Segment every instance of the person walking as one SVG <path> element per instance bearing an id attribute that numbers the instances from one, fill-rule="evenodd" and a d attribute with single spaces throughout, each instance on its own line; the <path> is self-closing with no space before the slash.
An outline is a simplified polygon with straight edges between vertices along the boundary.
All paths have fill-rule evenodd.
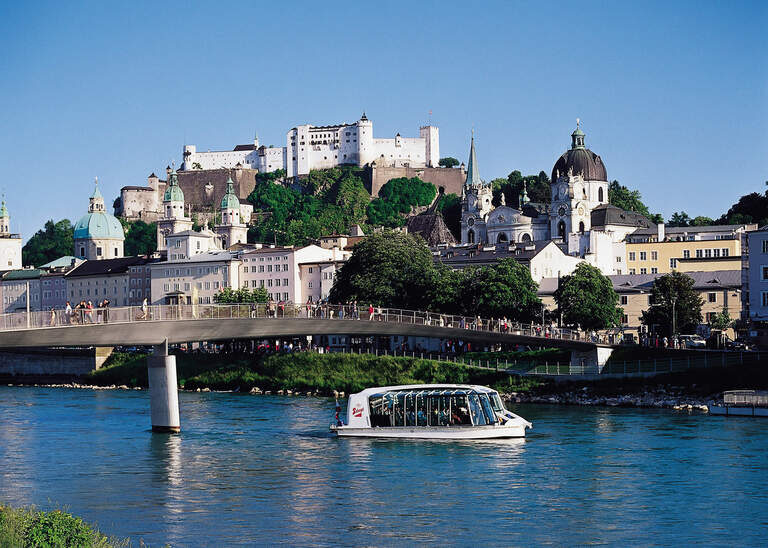
<path id="1" fill-rule="evenodd" d="M 92 301 L 88 300 L 86 307 L 86 318 L 89 323 L 94 324 L 93 315 L 93 311 L 94 307 Z"/>
<path id="2" fill-rule="evenodd" d="M 50 310 L 50 317 L 49 326 L 51 326 L 51 327 L 56 325 L 56 313 L 53 307 Z"/>
<path id="3" fill-rule="evenodd" d="M 369 304 L 368 310 L 369 316 L 369 321 L 373 321 L 374 317 L 374 308 L 372 304 Z"/>
<path id="4" fill-rule="evenodd" d="M 70 301 L 66 301 L 65 314 L 65 318 L 68 326 L 72 324 L 72 318 L 73 310 Z"/>
<path id="5" fill-rule="evenodd" d="M 103 313 L 103 320 L 105 324 L 108 323 L 109 319 L 109 308 L 110 302 L 107 298 L 102 301 Z"/>
<path id="6" fill-rule="evenodd" d="M 143 320 L 147 320 L 148 306 L 147 298 L 144 298 L 142 302 L 141 309 L 142 314 L 139 318 L 139 319 Z"/>

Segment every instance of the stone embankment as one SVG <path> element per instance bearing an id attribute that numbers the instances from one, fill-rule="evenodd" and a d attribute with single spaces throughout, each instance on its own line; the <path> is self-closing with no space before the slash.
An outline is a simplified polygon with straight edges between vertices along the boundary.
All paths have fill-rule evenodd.
<path id="1" fill-rule="evenodd" d="M 659 408 L 686 411 L 708 412 L 709 406 L 714 404 L 720 398 L 716 395 L 705 397 L 698 397 L 666 393 L 667 392 L 649 392 L 638 394 L 610 395 L 595 395 L 584 392 L 570 392 L 554 394 L 541 394 L 511 393 L 503 395 L 507 403 L 531 403 L 588 406 Z"/>

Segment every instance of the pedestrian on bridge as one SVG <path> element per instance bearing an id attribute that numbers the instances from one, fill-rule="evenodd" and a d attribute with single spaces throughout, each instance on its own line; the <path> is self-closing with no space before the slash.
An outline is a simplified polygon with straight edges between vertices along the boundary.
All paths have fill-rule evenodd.
<path id="1" fill-rule="evenodd" d="M 71 325 L 72 321 L 72 316 L 73 312 L 70 301 L 66 301 L 65 314 L 66 321 L 68 325 Z"/>
<path id="2" fill-rule="evenodd" d="M 374 317 L 374 308 L 372 304 L 369 304 L 368 310 L 369 316 L 369 321 L 373 321 Z"/>
<path id="3" fill-rule="evenodd" d="M 49 325 L 51 326 L 55 326 L 56 324 L 56 313 L 54 308 L 52 307 L 50 311 L 50 320 Z"/>
<path id="4" fill-rule="evenodd" d="M 147 319 L 148 305 L 148 303 L 147 298 L 144 298 L 142 302 L 141 309 L 142 313 L 139 317 L 139 319 L 143 320 Z"/>

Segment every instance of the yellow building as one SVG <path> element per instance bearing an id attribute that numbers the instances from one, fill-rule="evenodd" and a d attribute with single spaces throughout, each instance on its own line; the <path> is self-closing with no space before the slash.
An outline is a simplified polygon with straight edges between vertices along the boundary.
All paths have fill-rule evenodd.
<path id="1" fill-rule="evenodd" d="M 706 326 L 710 321 L 713 314 L 727 310 L 731 318 L 736 319 L 740 318 L 742 309 L 741 288 L 741 270 L 726 270 L 724 271 L 698 272 L 687 272 L 686 274 L 694 279 L 694 288 L 703 300 L 702 313 L 702 326 Z M 623 309 L 622 325 L 624 332 L 640 332 L 642 325 L 640 319 L 643 311 L 649 309 L 651 293 L 654 280 L 662 274 L 612 275 L 608 276 L 620 298 L 619 304 Z M 558 278 L 544 278 L 540 284 L 538 294 L 547 309 L 552 311 L 556 306 L 553 295 L 557 288 Z M 734 338 L 733 330 L 729 330 L 728 336 Z"/>
<path id="2" fill-rule="evenodd" d="M 628 274 L 662 274 L 676 270 L 689 272 L 706 271 L 741 270 L 741 235 L 748 230 L 753 230 L 756 225 L 723 225 L 696 227 L 666 227 L 657 224 L 657 228 L 639 229 L 626 237 L 626 262 Z"/>

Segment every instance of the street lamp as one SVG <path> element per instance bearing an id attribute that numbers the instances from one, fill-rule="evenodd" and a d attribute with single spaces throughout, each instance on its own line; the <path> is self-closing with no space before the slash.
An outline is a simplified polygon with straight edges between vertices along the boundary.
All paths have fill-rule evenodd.
<path id="1" fill-rule="evenodd" d="M 671 299 L 672 303 L 672 324 L 671 337 L 675 337 L 676 327 L 676 305 L 677 295 L 673 295 Z"/>

